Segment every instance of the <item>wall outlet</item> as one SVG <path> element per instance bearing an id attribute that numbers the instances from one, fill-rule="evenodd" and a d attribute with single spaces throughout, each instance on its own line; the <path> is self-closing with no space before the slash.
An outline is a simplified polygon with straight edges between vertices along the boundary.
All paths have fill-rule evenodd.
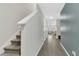
<path id="1" fill-rule="evenodd" d="M 72 50 L 72 55 L 75 56 L 76 56 L 76 52 Z"/>

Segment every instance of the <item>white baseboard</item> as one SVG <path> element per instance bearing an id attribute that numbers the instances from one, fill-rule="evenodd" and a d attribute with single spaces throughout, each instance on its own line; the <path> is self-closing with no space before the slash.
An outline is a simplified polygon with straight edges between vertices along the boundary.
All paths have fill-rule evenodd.
<path id="1" fill-rule="evenodd" d="M 34 55 L 37 56 L 41 49 L 46 39 L 44 39 L 44 40 L 40 46 L 36 54 Z"/>
<path id="2" fill-rule="evenodd" d="M 13 34 L 8 41 L 4 42 L 4 43 L 0 48 L 0 56 L 3 52 L 4 54 L 4 47 L 7 47 L 5 46 L 12 44 L 10 42 L 13 38 L 14 40 L 14 38 L 16 35 L 18 31 L 17 29 L 16 33 Z"/>
<path id="3" fill-rule="evenodd" d="M 67 55 L 67 56 L 71 56 L 70 55 L 63 45 L 64 44 L 60 43 L 61 46 Z"/>
<path id="4" fill-rule="evenodd" d="M 47 35 L 49 33 L 46 33 L 47 34 L 42 37 L 42 39 L 43 41 L 35 55 L 36 56 L 37 56 L 41 49 L 44 44 L 45 40 L 47 39 Z"/>

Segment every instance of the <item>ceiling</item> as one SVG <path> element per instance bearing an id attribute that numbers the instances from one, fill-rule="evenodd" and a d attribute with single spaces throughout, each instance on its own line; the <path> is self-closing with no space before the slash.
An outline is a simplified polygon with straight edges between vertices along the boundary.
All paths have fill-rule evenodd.
<path id="1" fill-rule="evenodd" d="M 50 16 L 54 17 L 57 17 L 59 15 L 65 4 L 66 3 L 39 3 L 41 9 L 43 13 L 46 17 L 52 17 Z"/>

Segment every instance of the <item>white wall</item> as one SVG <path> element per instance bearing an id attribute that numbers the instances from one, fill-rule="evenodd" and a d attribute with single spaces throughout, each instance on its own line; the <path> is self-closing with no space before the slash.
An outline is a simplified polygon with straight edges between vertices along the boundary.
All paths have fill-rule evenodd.
<path id="1" fill-rule="evenodd" d="M 38 54 L 39 50 L 41 47 L 44 41 L 44 37 L 43 36 L 44 34 L 43 21 L 44 18 L 41 12 L 42 11 L 39 11 L 27 21 L 27 19 L 25 19 L 27 22 L 24 27 L 24 30 L 22 32 L 21 47 L 22 48 L 21 51 L 21 55 L 24 56 L 34 56 Z"/>
<path id="2" fill-rule="evenodd" d="M 17 31 L 17 22 L 26 16 L 31 12 L 33 12 L 31 11 L 35 8 L 33 8 L 33 4 L 26 4 L 28 3 L 24 4 L 22 4 L 18 3 L 20 4 L 16 3 L 18 4 L 12 3 L 8 4 L 10 3 L 5 4 L 7 3 L 2 3 L 4 4 L 0 4 L 0 47 L 4 44 L 5 44 L 6 41 L 10 39 L 9 38 Z"/>

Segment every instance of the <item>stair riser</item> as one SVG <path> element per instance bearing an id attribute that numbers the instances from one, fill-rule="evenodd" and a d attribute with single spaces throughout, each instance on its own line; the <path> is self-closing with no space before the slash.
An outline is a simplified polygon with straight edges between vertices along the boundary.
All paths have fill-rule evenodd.
<path id="1" fill-rule="evenodd" d="M 21 35 L 16 35 L 16 39 L 21 39 Z"/>
<path id="2" fill-rule="evenodd" d="M 22 43 L 18 42 L 11 41 L 12 46 L 13 45 L 17 45 L 20 46 L 21 44 Z"/>
<path id="3" fill-rule="evenodd" d="M 12 45 L 18 46 L 22 44 L 19 43 L 12 43 Z"/>
<path id="4" fill-rule="evenodd" d="M 19 55 L 20 51 L 15 51 L 5 50 L 5 53 L 18 53 Z"/>
<path id="5" fill-rule="evenodd" d="M 18 52 L 18 53 L 22 50 L 18 49 L 4 49 L 6 53 L 7 52 L 14 53 Z"/>

